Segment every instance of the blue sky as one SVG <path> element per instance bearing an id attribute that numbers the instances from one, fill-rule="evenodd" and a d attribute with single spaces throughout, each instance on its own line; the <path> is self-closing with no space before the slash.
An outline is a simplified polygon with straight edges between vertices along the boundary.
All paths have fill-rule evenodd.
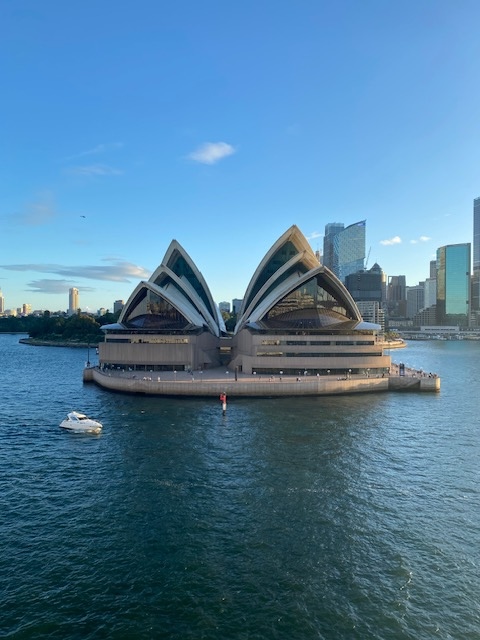
<path id="1" fill-rule="evenodd" d="M 0 285 L 8 309 L 30 303 L 34 309 L 67 309 L 69 286 L 79 288 L 81 308 L 112 308 L 114 299 L 127 299 L 137 283 L 156 269 L 173 237 L 181 243 L 202 272 L 217 302 L 242 296 L 257 265 L 274 241 L 292 224 L 297 224 L 315 249 L 322 247 L 325 224 L 332 222 L 354 223 L 365 218 L 370 267 L 377 261 L 388 275 L 406 274 L 409 286 L 428 277 L 430 261 L 440 245 L 473 241 L 473 198 L 480 196 L 479 1 L 432 0 L 242 1 L 85 0 L 81 2 L 16 0 L 0 4 L 1 118 Z"/>

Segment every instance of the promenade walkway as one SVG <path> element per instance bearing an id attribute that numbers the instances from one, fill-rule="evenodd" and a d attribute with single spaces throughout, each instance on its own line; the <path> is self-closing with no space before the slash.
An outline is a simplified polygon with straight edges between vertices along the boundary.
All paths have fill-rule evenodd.
<path id="1" fill-rule="evenodd" d="M 342 377 L 337 375 L 319 376 L 306 374 L 274 376 L 238 373 L 219 368 L 189 373 L 185 371 L 147 372 L 100 371 L 96 366 L 84 369 L 84 382 L 91 381 L 113 391 L 153 395 L 211 397 L 225 393 L 229 396 L 246 397 L 267 397 L 319 395 L 331 395 L 362 392 L 407 390 L 440 391 L 440 380 L 436 375 L 405 368 L 404 375 L 400 375 L 399 366 L 395 364 L 389 375 L 361 375 L 347 374 Z"/>

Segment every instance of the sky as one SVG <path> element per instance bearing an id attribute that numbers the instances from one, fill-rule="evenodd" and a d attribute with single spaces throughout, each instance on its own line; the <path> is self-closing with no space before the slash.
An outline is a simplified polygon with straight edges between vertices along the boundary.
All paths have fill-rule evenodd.
<path id="1" fill-rule="evenodd" d="M 439 246 L 473 241 L 473 199 L 480 196 L 480 49 L 478 0 L 301 0 L 292 3 L 285 0 L 176 0 L 81 0 L 6 0 L 0 4 L 0 240 L 0 286 L 8 309 L 31 303 L 32 309 L 67 310 L 69 287 L 78 287 L 82 310 L 112 309 L 115 299 L 127 300 L 140 280 L 147 279 L 159 265 L 172 239 L 179 241 L 201 271 L 217 302 L 242 297 L 255 270 L 268 249 L 294 223 L 317 250 L 322 249 L 325 225 L 334 221 L 347 225 L 366 219 L 367 269 L 377 262 L 388 276 L 405 274 L 409 286 L 429 277 L 429 265 Z"/>

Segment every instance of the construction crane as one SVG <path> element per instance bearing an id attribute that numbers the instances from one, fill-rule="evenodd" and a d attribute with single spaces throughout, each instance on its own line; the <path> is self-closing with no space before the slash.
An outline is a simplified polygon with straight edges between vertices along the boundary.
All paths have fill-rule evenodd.
<path id="1" fill-rule="evenodd" d="M 370 247 L 365 261 L 364 269 L 366 272 L 368 265 L 369 259 L 371 251 L 371 245 Z"/>

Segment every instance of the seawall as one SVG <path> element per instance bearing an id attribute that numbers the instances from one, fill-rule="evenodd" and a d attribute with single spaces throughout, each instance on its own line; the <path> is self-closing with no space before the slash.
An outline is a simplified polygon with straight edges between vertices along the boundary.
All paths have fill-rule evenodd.
<path id="1" fill-rule="evenodd" d="M 215 372 L 210 371 L 196 377 L 184 375 L 184 379 L 180 379 L 180 372 L 174 375 L 170 372 L 161 376 L 134 376 L 130 374 L 105 372 L 96 367 L 84 369 L 83 382 L 93 382 L 106 389 L 116 392 L 135 394 L 166 396 L 203 397 L 217 397 L 224 392 L 230 397 L 281 397 L 331 395 L 387 391 L 423 391 L 438 392 L 440 388 L 440 377 L 389 376 L 376 378 L 359 376 L 347 378 L 324 377 L 288 377 L 248 376 L 235 378 L 233 374 L 224 371 L 215 378 Z"/>

